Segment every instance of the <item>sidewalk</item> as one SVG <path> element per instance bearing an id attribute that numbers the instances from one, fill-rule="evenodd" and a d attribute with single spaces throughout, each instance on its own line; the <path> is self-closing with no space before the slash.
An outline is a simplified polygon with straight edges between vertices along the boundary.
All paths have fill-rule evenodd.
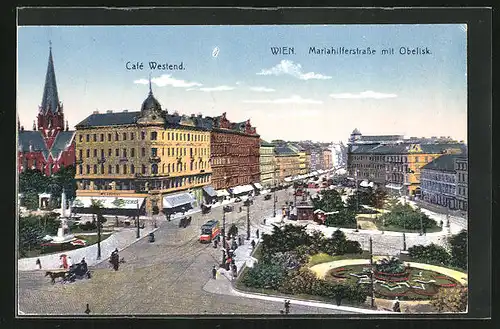
<path id="1" fill-rule="evenodd" d="M 23 258 L 18 260 L 18 271 L 27 271 L 40 270 L 36 264 L 36 260 L 39 259 L 43 270 L 55 269 L 59 268 L 60 264 L 59 258 L 61 254 L 65 254 L 71 257 L 74 263 L 79 262 L 84 256 L 88 266 L 91 266 L 99 263 L 107 259 L 112 252 L 117 247 L 119 251 L 126 248 L 132 244 L 147 236 L 149 233 L 158 230 L 146 227 L 146 228 L 140 230 L 140 239 L 136 238 L 136 228 L 126 228 L 114 233 L 109 237 L 101 242 L 101 260 L 97 260 L 97 244 L 73 250 L 47 255 L 40 255 L 39 257 Z"/>

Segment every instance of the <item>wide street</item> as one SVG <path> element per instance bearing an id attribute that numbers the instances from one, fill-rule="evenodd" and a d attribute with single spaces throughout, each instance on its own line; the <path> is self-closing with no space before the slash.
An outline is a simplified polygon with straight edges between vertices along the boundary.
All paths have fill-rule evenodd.
<path id="1" fill-rule="evenodd" d="M 83 315 L 88 302 L 93 315 L 174 314 L 278 314 L 283 307 L 283 303 L 259 300 L 242 297 L 207 293 L 202 287 L 211 279 L 211 267 L 220 262 L 221 256 L 220 251 L 209 244 L 202 244 L 197 241 L 200 231 L 200 226 L 209 219 L 222 219 L 222 207 L 216 207 L 208 214 L 195 213 L 190 227 L 178 228 L 178 219 L 170 222 L 162 221 L 156 233 L 156 242 L 150 244 L 147 239 L 142 239 L 119 253 L 127 262 L 122 264 L 118 272 L 112 271 L 107 260 L 93 268 L 93 277 L 89 280 L 79 280 L 71 284 L 51 284 L 43 271 L 19 272 L 19 310 L 25 314 L 42 314 Z M 264 200 L 264 196 L 258 196 L 250 209 L 251 223 L 257 224 L 273 213 L 273 200 Z M 233 223 L 237 224 L 240 234 L 246 234 L 246 208 L 240 203 L 234 203 L 234 211 L 226 214 L 226 230 Z M 292 309 L 293 314 L 343 313 L 335 310 L 294 305 Z M 278 200 L 277 213 L 280 211 L 279 206 L 288 200 L 294 200 L 289 191 L 277 191 Z M 241 204 L 243 211 L 237 212 Z"/>

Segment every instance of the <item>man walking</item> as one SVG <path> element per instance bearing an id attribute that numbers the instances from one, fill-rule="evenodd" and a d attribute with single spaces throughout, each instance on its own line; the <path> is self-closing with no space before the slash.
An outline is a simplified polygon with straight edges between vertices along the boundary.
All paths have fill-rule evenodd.
<path id="1" fill-rule="evenodd" d="M 212 269 L 212 278 L 215 279 L 216 279 L 217 270 L 215 264 Z"/>

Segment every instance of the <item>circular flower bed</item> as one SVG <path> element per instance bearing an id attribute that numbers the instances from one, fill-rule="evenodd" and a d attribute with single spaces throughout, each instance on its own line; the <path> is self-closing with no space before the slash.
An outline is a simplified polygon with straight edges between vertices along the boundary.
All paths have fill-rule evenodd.
<path id="1" fill-rule="evenodd" d="M 374 293 L 376 298 L 391 299 L 397 297 L 402 300 L 429 300 L 441 289 L 462 286 L 455 279 L 437 272 L 408 267 L 405 267 L 404 272 L 396 273 L 390 273 L 373 270 Z M 347 281 L 353 284 L 370 284 L 371 280 L 370 265 L 352 265 L 332 269 L 328 272 L 325 278 L 328 280 L 338 280 Z"/>

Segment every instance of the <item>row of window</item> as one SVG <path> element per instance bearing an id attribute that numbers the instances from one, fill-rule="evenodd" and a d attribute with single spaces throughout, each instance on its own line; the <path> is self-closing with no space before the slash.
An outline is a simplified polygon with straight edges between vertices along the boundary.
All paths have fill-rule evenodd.
<path id="1" fill-rule="evenodd" d="M 456 170 L 465 171 L 467 171 L 467 162 L 459 161 L 457 161 L 456 164 Z"/>
<path id="2" fill-rule="evenodd" d="M 127 164 L 119 165 L 121 164 L 111 165 L 107 165 L 107 172 L 105 172 L 105 165 L 101 164 L 99 167 L 96 163 L 94 166 L 86 165 L 85 168 L 86 170 L 84 174 L 83 169 L 83 165 L 79 165 L 78 174 L 82 175 L 85 174 L 128 174 L 128 168 L 130 168 L 130 174 L 135 174 L 135 168 L 134 164 Z M 165 164 L 165 163 L 160 166 L 157 164 L 151 164 L 151 174 L 158 174 L 161 167 L 161 174 L 165 174 L 186 171 L 188 167 L 186 163 L 179 163 Z M 207 162 L 200 162 L 199 164 L 196 162 L 191 162 L 189 165 L 190 170 L 204 170 L 208 168 Z M 140 174 L 148 174 L 148 166 L 142 164 Z"/>
<path id="3" fill-rule="evenodd" d="M 124 132 L 120 133 L 116 132 L 114 133 L 107 133 L 107 137 L 104 133 L 97 134 L 97 133 L 85 135 L 85 141 L 90 142 L 92 137 L 92 142 L 104 142 L 106 137 L 108 142 L 113 141 L 118 141 L 135 140 L 135 132 Z M 187 133 L 180 133 L 162 132 L 161 135 L 163 141 L 167 136 L 166 140 L 179 141 L 209 142 L 209 135 L 205 134 Z M 154 131 L 149 133 L 150 140 L 158 140 L 158 132 Z M 146 132 L 141 130 L 140 135 L 140 140 L 146 140 Z M 84 138 L 84 134 L 79 134 L 79 142 L 83 142 Z"/>
<path id="4" fill-rule="evenodd" d="M 173 157 L 186 156 L 188 152 L 187 153 L 187 148 L 167 148 L 167 152 L 165 152 L 165 148 L 160 149 L 163 157 L 166 154 Z M 189 148 L 189 154 L 191 157 L 200 156 L 207 156 L 209 152 L 208 148 Z M 150 156 L 154 157 L 158 156 L 158 148 L 151 148 Z M 121 151 L 121 155 L 123 158 L 127 158 L 127 148 L 123 148 Z M 135 148 L 130 148 L 130 156 L 135 158 Z M 105 150 L 100 148 L 100 158 L 105 158 Z M 114 154 L 114 156 L 119 157 L 120 155 L 120 149 L 116 148 Z M 141 147 L 141 156 L 144 157 L 146 156 L 146 149 Z M 98 157 L 98 149 L 93 149 L 93 157 L 96 158 Z M 113 149 L 109 148 L 106 156 L 113 156 L 113 151 Z M 87 148 L 86 153 L 86 157 L 89 158 L 91 157 L 91 150 Z M 81 160 L 83 157 L 83 149 L 79 149 L 79 159 Z"/>
<path id="5" fill-rule="evenodd" d="M 125 181 L 99 180 L 93 180 L 93 186 L 94 190 L 112 190 L 113 182 L 115 190 L 145 190 L 146 186 L 150 190 L 164 190 L 173 188 L 184 187 L 185 185 L 200 184 L 209 182 L 210 178 L 207 174 L 202 176 L 178 177 L 162 180 L 156 180 L 145 182 Z M 83 180 L 77 183 L 80 190 L 90 190 L 91 188 L 90 180 Z"/>

